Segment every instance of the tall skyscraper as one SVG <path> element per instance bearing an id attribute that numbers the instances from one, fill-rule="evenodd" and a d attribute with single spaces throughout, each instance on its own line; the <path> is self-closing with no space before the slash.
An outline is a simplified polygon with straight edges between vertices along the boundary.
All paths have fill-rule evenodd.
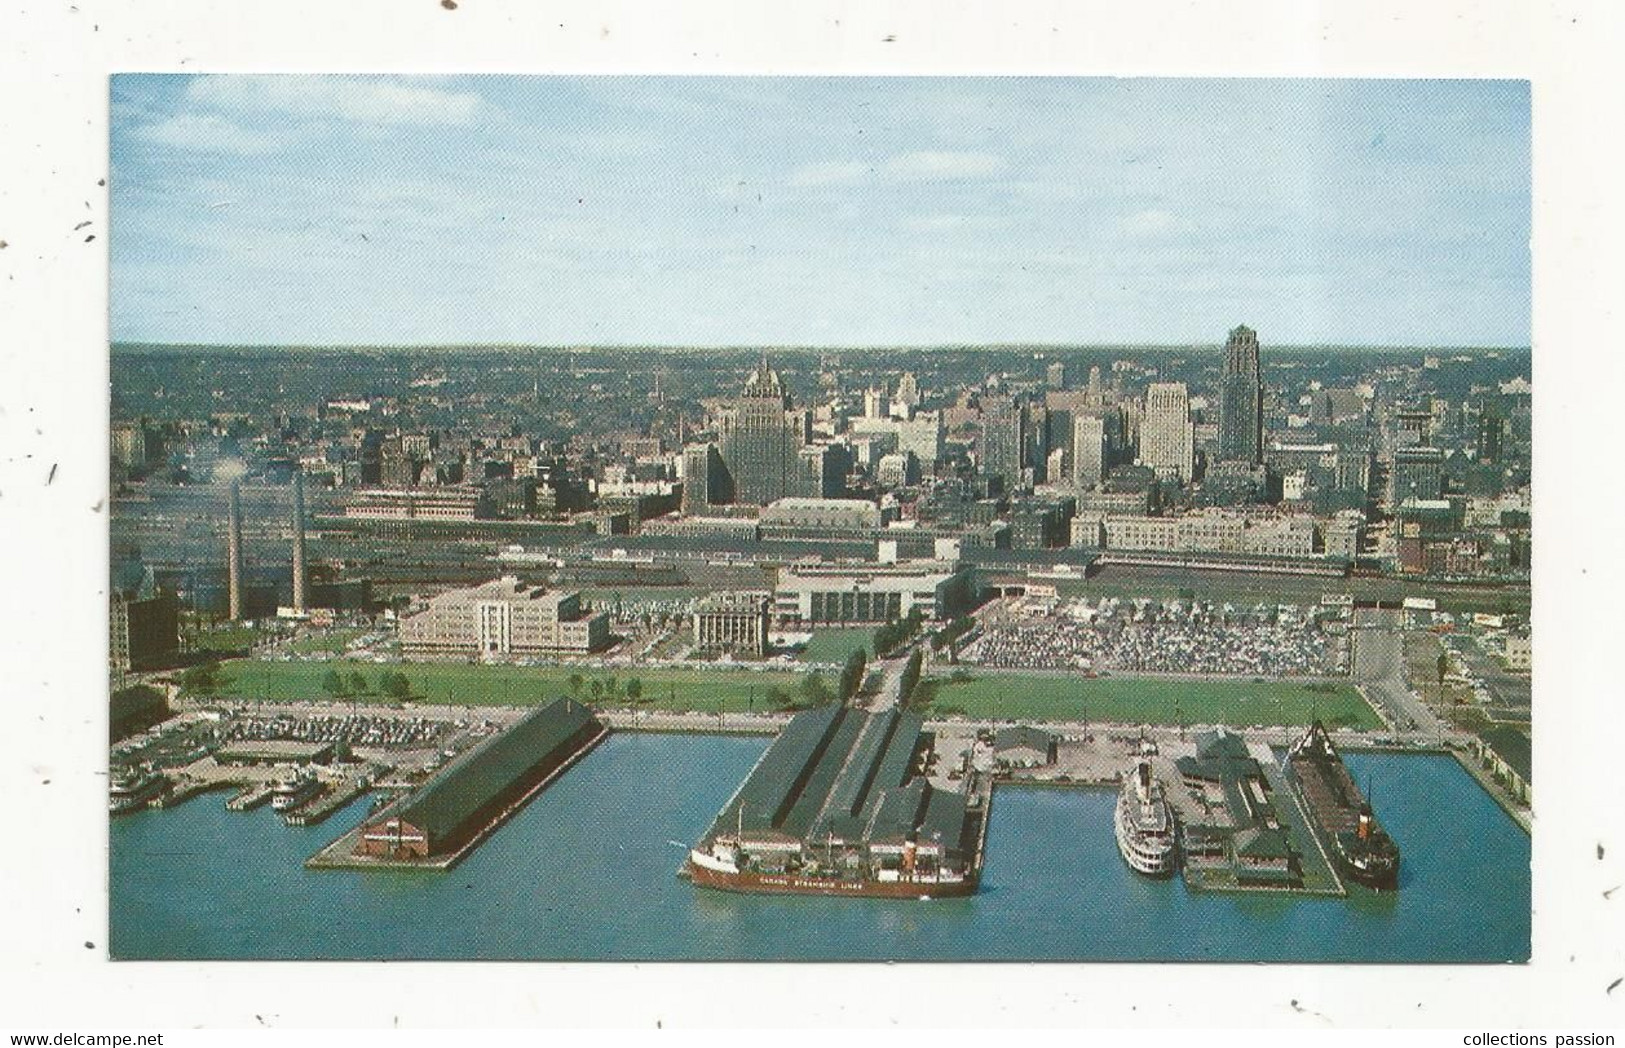
<path id="1" fill-rule="evenodd" d="M 1107 432 L 1105 419 L 1097 415 L 1077 414 L 1073 421 L 1073 434 L 1072 477 L 1074 485 L 1081 490 L 1087 490 L 1100 484 L 1105 475 L 1107 463 Z"/>
<path id="2" fill-rule="evenodd" d="M 1066 390 L 1066 364 L 1062 361 L 1055 361 L 1048 364 L 1046 370 L 1046 383 L 1051 390 Z"/>
<path id="3" fill-rule="evenodd" d="M 748 377 L 742 396 L 721 420 L 719 448 L 724 465 L 732 479 L 734 501 L 762 506 L 783 497 L 805 493 L 800 450 L 811 441 L 811 420 L 808 412 L 795 410 L 780 376 L 764 360 Z"/>
<path id="4" fill-rule="evenodd" d="M 894 402 L 905 407 L 910 414 L 920 406 L 922 399 L 916 376 L 911 372 L 905 372 L 899 381 L 894 398 Z"/>
<path id="5" fill-rule="evenodd" d="M 1190 416 L 1188 389 L 1184 383 L 1153 383 L 1148 387 L 1144 413 L 1140 423 L 1139 459 L 1141 464 L 1153 468 L 1160 477 L 1177 476 L 1182 482 L 1191 480 L 1194 470 L 1194 432 Z"/>
<path id="6" fill-rule="evenodd" d="M 1232 330 L 1224 348 L 1225 357 L 1219 386 L 1219 425 L 1217 460 L 1221 462 L 1239 462 L 1254 466 L 1261 462 L 1262 446 L 1263 401 L 1257 333 L 1243 324 Z"/>
<path id="7" fill-rule="evenodd" d="M 978 444 L 982 472 L 987 475 L 1001 477 L 1007 490 L 1020 485 L 1025 457 L 1026 443 L 1025 420 L 1022 406 L 1009 396 L 990 396 L 984 398 L 981 421 L 982 429 Z"/>

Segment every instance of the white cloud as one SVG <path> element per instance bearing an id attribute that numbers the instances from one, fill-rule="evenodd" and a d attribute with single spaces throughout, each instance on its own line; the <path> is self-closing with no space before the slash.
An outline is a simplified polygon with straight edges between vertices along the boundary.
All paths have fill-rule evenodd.
<path id="1" fill-rule="evenodd" d="M 861 162 L 821 162 L 803 166 L 790 175 L 789 184 L 795 186 L 851 185 L 865 180 L 871 172 L 871 167 Z"/>
<path id="2" fill-rule="evenodd" d="M 1188 223 L 1172 213 L 1161 209 L 1145 209 L 1131 214 L 1122 220 L 1121 229 L 1130 236 L 1152 238 L 1187 232 L 1190 228 Z"/>
<path id="3" fill-rule="evenodd" d="M 435 126 L 465 125 L 479 116 L 483 102 L 478 94 L 407 84 L 393 79 L 301 76 L 244 76 L 222 75 L 197 78 L 188 86 L 187 97 L 194 104 L 219 110 L 249 113 L 275 113 L 310 119 L 340 119 L 369 124 Z"/>
<path id="4" fill-rule="evenodd" d="M 988 229 L 999 225 L 998 221 L 990 216 L 945 213 L 907 217 L 900 222 L 901 226 L 908 231 L 924 233 L 943 232 L 959 229 Z"/>
<path id="5" fill-rule="evenodd" d="M 1009 167 L 1002 157 L 988 153 L 953 151 L 917 151 L 896 156 L 885 164 L 884 171 L 889 178 L 906 181 L 940 181 L 976 178 L 997 174 Z"/>
<path id="6" fill-rule="evenodd" d="M 180 114 L 157 123 L 138 128 L 138 137 L 164 145 L 190 151 L 247 155 L 263 155 L 277 150 L 279 142 L 271 136 L 246 130 L 223 118 L 207 115 Z"/>

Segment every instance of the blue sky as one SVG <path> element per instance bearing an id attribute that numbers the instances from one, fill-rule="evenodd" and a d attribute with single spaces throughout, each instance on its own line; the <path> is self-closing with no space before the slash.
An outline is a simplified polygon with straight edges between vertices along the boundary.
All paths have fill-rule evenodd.
<path id="1" fill-rule="evenodd" d="M 115 340 L 253 343 L 400 343 L 679 344 L 1212 343 L 1243 321 L 1274 343 L 1527 345 L 1530 326 L 1530 110 L 1527 84 L 1507 81 L 404 77 L 119 75 L 112 84 L 112 327 Z"/>

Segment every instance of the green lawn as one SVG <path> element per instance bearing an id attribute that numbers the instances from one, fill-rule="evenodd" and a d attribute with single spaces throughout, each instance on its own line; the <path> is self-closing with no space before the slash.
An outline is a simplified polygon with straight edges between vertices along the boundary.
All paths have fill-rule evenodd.
<path id="1" fill-rule="evenodd" d="M 329 670 L 337 670 L 347 682 L 353 671 L 365 675 L 371 691 L 355 697 L 359 701 L 384 701 L 378 682 L 383 672 L 403 672 L 412 686 L 412 699 L 436 704 L 481 705 L 528 705 L 570 694 L 570 676 L 578 672 L 583 679 L 580 697 L 592 701 L 591 683 L 616 678 L 618 694 L 624 696 L 627 681 L 636 678 L 641 681 L 644 708 L 725 712 L 768 709 L 764 694 L 770 686 L 792 687 L 802 676 L 796 673 L 670 669 L 627 669 L 607 670 L 450 663 L 373 664 L 346 660 L 321 663 L 233 660 L 222 663 L 222 696 L 277 701 L 334 701 L 334 697 L 324 690 L 321 682 Z M 336 701 L 349 702 L 350 695 Z"/>
<path id="2" fill-rule="evenodd" d="M 1179 680 L 1107 677 L 1094 679 L 1036 675 L 979 673 L 964 682 L 939 677 L 925 683 L 935 687 L 930 710 L 938 715 L 962 711 L 969 717 L 1020 720 L 1088 720 L 1140 724 L 1209 724 L 1285 726 L 1306 725 L 1317 716 L 1329 726 L 1348 726 L 1366 729 L 1382 728 L 1381 722 L 1352 685 L 1317 682 L 1316 687 L 1331 690 L 1310 690 L 1307 682 L 1256 682 L 1249 680 Z"/>
<path id="3" fill-rule="evenodd" d="M 192 639 L 193 647 L 201 651 L 220 651 L 224 652 L 243 651 L 265 639 L 265 634 L 252 627 L 235 624 L 228 624 L 221 627 L 197 632 Z"/>
<path id="4" fill-rule="evenodd" d="M 341 654 L 346 650 L 349 643 L 366 634 L 367 630 L 356 628 L 338 628 L 318 632 L 306 633 L 288 642 L 287 649 L 292 652 L 301 654 L 322 653 Z"/>
<path id="5" fill-rule="evenodd" d="M 801 659 L 806 662 L 844 664 L 852 651 L 862 648 L 873 658 L 872 645 L 875 631 L 871 629 L 855 628 L 816 629 Z"/>

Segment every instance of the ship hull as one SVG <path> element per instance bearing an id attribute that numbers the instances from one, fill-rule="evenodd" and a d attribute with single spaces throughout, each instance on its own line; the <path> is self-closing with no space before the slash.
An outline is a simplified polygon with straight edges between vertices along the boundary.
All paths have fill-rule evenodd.
<path id="1" fill-rule="evenodd" d="M 1126 793 L 1119 800 L 1114 813 L 1114 829 L 1119 852 L 1131 869 L 1144 876 L 1155 878 L 1171 877 L 1177 870 L 1177 848 L 1171 839 L 1164 844 L 1151 841 L 1135 830 Z"/>
<path id="2" fill-rule="evenodd" d="M 1372 817 L 1368 821 L 1369 841 L 1354 837 L 1362 812 L 1371 813 L 1367 802 L 1329 738 L 1317 725 L 1289 754 L 1285 766 L 1288 779 L 1339 873 L 1352 881 L 1377 890 L 1396 890 L 1401 858 L 1397 848 Z"/>
<path id="3" fill-rule="evenodd" d="M 976 878 L 950 882 L 914 881 L 848 881 L 811 877 L 794 874 L 771 874 L 748 871 L 728 872 L 710 869 L 690 861 L 685 863 L 686 874 L 698 886 L 740 893 L 765 894 L 793 894 L 852 897 L 901 898 L 918 899 L 922 897 L 936 898 L 963 897 L 975 894 L 978 886 Z"/>

